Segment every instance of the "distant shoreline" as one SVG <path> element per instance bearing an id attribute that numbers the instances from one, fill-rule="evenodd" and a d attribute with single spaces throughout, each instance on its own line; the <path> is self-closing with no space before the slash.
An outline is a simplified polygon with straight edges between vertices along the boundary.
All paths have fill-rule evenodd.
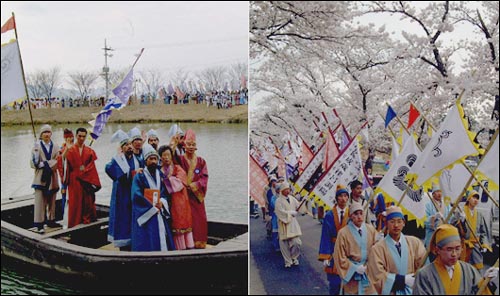
<path id="1" fill-rule="evenodd" d="M 128 106 L 119 111 L 114 110 L 108 122 L 115 123 L 136 123 L 159 122 L 186 122 L 209 123 L 248 123 L 248 105 L 235 106 L 228 109 L 218 109 L 213 106 L 208 107 L 204 104 L 168 105 L 162 104 L 148 105 L 136 105 Z M 38 109 L 32 110 L 33 116 L 33 120 L 36 125 L 44 124 L 86 123 L 94 119 L 91 113 L 98 113 L 103 107 L 76 107 L 74 108 L 66 108 Z M 31 125 L 29 110 L 1 110 L 1 126 Z"/>

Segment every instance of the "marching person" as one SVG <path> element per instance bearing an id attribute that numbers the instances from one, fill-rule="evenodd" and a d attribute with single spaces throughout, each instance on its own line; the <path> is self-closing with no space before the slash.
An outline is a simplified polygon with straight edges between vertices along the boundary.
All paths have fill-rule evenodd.
<path id="1" fill-rule="evenodd" d="M 275 212 L 278 219 L 278 226 L 279 244 L 282 256 L 285 262 L 285 268 L 289 268 L 293 265 L 299 265 L 300 248 L 302 243 L 300 237 L 302 234 L 300 226 L 296 218 L 297 214 L 297 208 L 299 204 L 297 200 L 293 196 L 289 195 L 291 190 L 288 182 L 283 182 L 279 187 L 280 193 L 275 206 Z"/>
<path id="2" fill-rule="evenodd" d="M 356 295 L 375 294 L 375 290 L 366 273 L 366 265 L 368 258 L 369 249 L 375 244 L 377 233 L 374 227 L 370 224 L 364 222 L 365 214 L 361 203 L 353 202 L 349 208 L 349 214 L 350 220 L 346 226 L 339 231 L 335 245 L 333 256 L 335 268 L 336 268 L 340 277 L 343 281 L 343 291 L 345 295 Z"/>
<path id="3" fill-rule="evenodd" d="M 422 242 L 419 238 L 401 233 L 405 225 L 405 220 L 401 208 L 396 206 L 392 206 L 386 209 L 386 218 L 387 236 L 376 243 L 371 249 L 369 253 L 369 258 L 367 266 L 368 276 L 373 284 L 378 294 L 383 295 L 411 295 L 414 281 L 414 274 L 420 266 L 426 254 L 425 248 Z"/>
<path id="4" fill-rule="evenodd" d="M 465 248 L 460 259 L 471 264 L 479 270 L 483 269 L 483 252 L 492 251 L 490 244 L 491 239 L 490 236 L 491 232 L 482 213 L 477 210 L 476 207 L 478 205 L 480 197 L 478 191 L 472 190 L 468 194 L 466 203 L 463 210 L 464 214 L 460 218 L 465 221 L 466 220 L 472 228 L 473 234 L 470 229 L 463 222 L 461 228 L 463 232 L 464 246 Z"/>
<path id="5" fill-rule="evenodd" d="M 430 241 L 430 250 L 436 255 L 436 259 L 419 270 L 416 275 L 413 291 L 413 295 L 476 295 L 484 280 L 489 277 L 490 281 L 487 288 L 493 295 L 496 288 L 491 280 L 498 276 L 498 267 L 491 267 L 485 272 L 483 277 L 479 274 L 478 270 L 468 263 L 459 260 L 462 250 L 461 243 L 461 239 L 457 228 L 449 224 L 441 224 L 435 231 Z"/>
<path id="6" fill-rule="evenodd" d="M 322 225 L 322 231 L 321 235 L 318 260 L 322 261 L 323 263 L 329 284 L 329 291 L 330 295 L 338 295 L 340 291 L 342 279 L 340 277 L 335 267 L 333 260 L 333 254 L 338 233 L 347 223 L 349 215 L 347 204 L 349 197 L 348 192 L 344 186 L 339 184 L 336 189 L 336 196 L 335 194 L 336 203 L 334 207 L 325 214 L 324 218 L 324 222 Z"/>

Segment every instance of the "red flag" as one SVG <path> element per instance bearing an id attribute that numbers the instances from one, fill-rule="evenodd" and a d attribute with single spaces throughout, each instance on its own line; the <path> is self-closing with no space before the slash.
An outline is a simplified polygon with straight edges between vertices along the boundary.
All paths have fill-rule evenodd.
<path id="1" fill-rule="evenodd" d="M 264 206 L 265 202 L 263 198 L 264 192 L 264 188 L 268 183 L 267 175 L 265 171 L 261 168 L 257 161 L 250 155 L 249 181 L 250 185 L 250 195 L 259 205 Z"/>
<path id="2" fill-rule="evenodd" d="M 10 30 L 15 29 L 15 20 L 13 15 L 12 17 L 8 19 L 6 23 L 1 27 L 1 33 L 4 33 Z"/>
<path id="3" fill-rule="evenodd" d="M 323 164 L 323 171 L 326 172 L 327 170 L 337 157 L 339 155 L 339 151 L 336 143 L 330 130 L 330 129 L 326 132 L 327 136 L 326 143 L 325 149 L 326 148 Z"/>
<path id="4" fill-rule="evenodd" d="M 418 110 L 414 107 L 412 103 L 410 103 L 410 108 L 409 115 L 408 128 L 407 126 L 408 130 L 413 124 L 419 116 L 420 114 Z"/>

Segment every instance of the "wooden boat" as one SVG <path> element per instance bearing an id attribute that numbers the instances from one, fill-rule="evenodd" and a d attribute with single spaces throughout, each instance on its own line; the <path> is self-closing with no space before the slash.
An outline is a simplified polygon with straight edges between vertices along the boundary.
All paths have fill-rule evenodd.
<path id="1" fill-rule="evenodd" d="M 3 204 L 1 210 L 1 248 L 2 260 L 6 258 L 28 263 L 35 268 L 41 267 L 45 271 L 50 270 L 71 280 L 83 280 L 88 287 L 94 287 L 98 290 L 118 290 L 133 293 L 139 291 L 147 293 L 153 291 L 164 294 L 247 294 L 248 280 L 248 225 L 242 224 L 208 221 L 209 246 L 202 250 L 189 250 L 162 252 L 126 252 L 113 248 L 107 241 L 109 207 L 97 204 L 98 220 L 90 224 L 77 226 L 70 229 L 48 229 L 44 235 L 33 232 L 33 200 L 29 199 Z"/>

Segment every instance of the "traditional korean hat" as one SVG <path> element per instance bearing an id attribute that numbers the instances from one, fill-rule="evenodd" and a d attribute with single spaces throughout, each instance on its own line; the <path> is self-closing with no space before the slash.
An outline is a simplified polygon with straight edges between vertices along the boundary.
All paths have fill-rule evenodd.
<path id="1" fill-rule="evenodd" d="M 441 191 L 441 189 L 438 185 L 434 184 L 433 183 L 432 189 L 432 193 L 436 192 L 437 191 Z"/>
<path id="2" fill-rule="evenodd" d="M 144 160 L 147 160 L 149 157 L 154 155 L 158 157 L 159 159 L 159 155 L 158 153 L 150 144 L 146 143 L 145 143 L 142 148 L 142 151 Z"/>
<path id="3" fill-rule="evenodd" d="M 289 189 L 291 188 L 289 183 L 285 181 L 286 182 L 281 183 L 280 186 L 280 191 L 283 191 L 285 189 Z"/>
<path id="4" fill-rule="evenodd" d="M 349 207 L 349 213 L 350 215 L 355 213 L 355 212 L 359 210 L 363 211 L 364 210 L 362 204 L 358 202 L 352 202 L 350 206 Z"/>
<path id="5" fill-rule="evenodd" d="M 394 218 L 399 218 L 404 219 L 404 216 L 402 211 L 400 207 L 396 206 L 391 206 L 387 208 L 386 213 L 387 214 L 386 217 L 387 221 Z"/>
<path id="6" fill-rule="evenodd" d="M 134 141 L 134 140 L 138 139 L 142 140 L 142 137 L 140 129 L 136 127 L 135 127 L 129 131 L 129 133 L 130 141 Z"/>
<path id="7" fill-rule="evenodd" d="M 63 134 L 64 139 L 71 137 L 75 137 L 74 136 L 73 132 L 69 129 L 65 128 L 64 131 L 64 136 Z"/>
<path id="8" fill-rule="evenodd" d="M 194 131 L 190 129 L 188 129 L 185 134 L 185 142 L 192 141 L 196 141 L 196 135 Z"/>
<path id="9" fill-rule="evenodd" d="M 40 131 L 40 135 L 45 132 L 52 132 L 51 126 L 47 124 L 46 124 L 42 126 Z"/>
<path id="10" fill-rule="evenodd" d="M 480 196 L 478 192 L 476 190 L 472 190 L 468 193 L 467 197 L 467 201 L 469 201 L 471 197 L 475 196 L 476 195 L 479 197 Z"/>
<path id="11" fill-rule="evenodd" d="M 128 135 L 123 130 L 119 129 L 112 135 L 111 139 L 111 143 L 119 142 L 120 147 L 130 142 L 130 139 Z"/>
<path id="12" fill-rule="evenodd" d="M 184 135 L 184 133 L 180 127 L 176 124 L 173 124 L 170 128 L 168 134 L 167 132 L 167 136 L 169 139 L 171 138 L 177 134 L 182 135 Z"/>
<path id="13" fill-rule="evenodd" d="M 154 138 L 159 139 L 157 132 L 153 129 L 151 129 L 147 132 L 146 136 L 147 134 L 147 139 L 149 140 L 150 138 Z"/>
<path id="14" fill-rule="evenodd" d="M 460 238 L 459 233 L 457 228 L 449 224 L 443 224 L 436 228 L 436 229 L 431 239 L 430 246 L 431 250 L 435 253 L 435 247 L 437 246 L 441 248 L 442 247 L 450 242 L 455 241 L 460 241 Z"/>
<path id="15" fill-rule="evenodd" d="M 338 184 L 336 189 L 336 193 L 335 197 L 337 197 L 341 194 L 344 193 L 349 194 L 345 186 L 340 184 Z"/>

